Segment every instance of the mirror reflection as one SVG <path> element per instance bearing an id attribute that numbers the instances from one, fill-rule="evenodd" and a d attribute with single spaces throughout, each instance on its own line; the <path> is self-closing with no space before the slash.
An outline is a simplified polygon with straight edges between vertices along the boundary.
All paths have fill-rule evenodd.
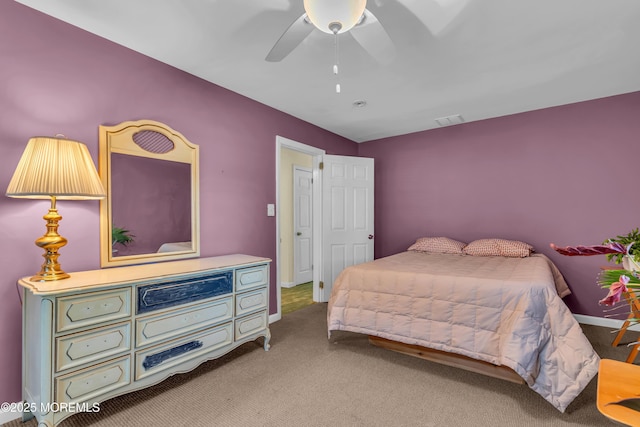
<path id="1" fill-rule="evenodd" d="M 188 142 L 183 136 L 160 123 L 148 121 L 127 122 L 112 127 L 100 126 L 100 174 L 108 195 L 101 205 L 101 263 L 103 267 L 199 256 L 198 221 L 198 147 Z"/>
<path id="2" fill-rule="evenodd" d="M 113 257 L 191 249 L 190 168 L 189 164 L 133 156 L 115 153 L 111 154 L 112 223 Z M 120 237 L 119 232 L 126 235 L 124 240 Z"/>

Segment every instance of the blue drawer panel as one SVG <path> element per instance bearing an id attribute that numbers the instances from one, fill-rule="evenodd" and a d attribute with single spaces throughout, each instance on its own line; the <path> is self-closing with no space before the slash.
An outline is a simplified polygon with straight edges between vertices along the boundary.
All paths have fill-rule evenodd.
<path id="1" fill-rule="evenodd" d="M 228 271 L 211 275 L 146 285 L 137 287 L 137 314 L 144 313 L 186 303 L 231 293 L 233 285 L 233 271 Z"/>
<path id="2" fill-rule="evenodd" d="M 182 356 L 181 355 L 193 350 L 201 348 L 204 342 L 196 340 L 158 353 L 146 356 L 142 364 L 145 370 L 150 369 L 174 357 Z"/>

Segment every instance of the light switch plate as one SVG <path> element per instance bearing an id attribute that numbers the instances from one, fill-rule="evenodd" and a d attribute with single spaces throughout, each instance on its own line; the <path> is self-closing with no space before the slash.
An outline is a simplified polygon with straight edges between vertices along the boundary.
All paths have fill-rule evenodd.
<path id="1" fill-rule="evenodd" d="M 275 205 L 273 204 L 268 204 L 267 207 L 267 216 L 275 216 Z"/>

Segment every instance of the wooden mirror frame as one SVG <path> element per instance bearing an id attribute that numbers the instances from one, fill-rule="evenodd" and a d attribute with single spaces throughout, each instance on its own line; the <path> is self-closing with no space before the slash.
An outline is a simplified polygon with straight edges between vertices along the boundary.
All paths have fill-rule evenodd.
<path id="1" fill-rule="evenodd" d="M 151 120 L 126 121 L 114 126 L 99 126 L 99 172 L 107 197 L 100 201 L 100 239 L 101 267 L 108 267 L 155 262 L 197 257 L 200 255 L 199 230 L 199 147 L 189 142 L 183 135 L 164 124 Z M 112 203 L 113 197 L 111 179 L 112 153 L 191 164 L 191 207 L 191 247 L 168 252 L 113 256 L 112 239 Z M 145 150 L 134 141 L 134 135 L 143 131 L 149 131 L 158 133 L 163 135 L 173 143 L 173 149 L 163 153 L 158 153 Z"/>

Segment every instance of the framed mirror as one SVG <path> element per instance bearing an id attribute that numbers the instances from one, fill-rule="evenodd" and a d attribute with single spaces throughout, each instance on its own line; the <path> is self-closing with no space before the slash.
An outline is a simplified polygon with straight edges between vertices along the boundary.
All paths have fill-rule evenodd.
<path id="1" fill-rule="evenodd" d="M 114 126 L 99 126 L 99 173 L 107 194 L 106 198 L 100 201 L 100 223 L 101 267 L 107 267 L 190 258 L 200 256 L 199 232 L 199 147 L 191 143 L 180 133 L 159 122 L 148 120 L 124 122 Z"/>

